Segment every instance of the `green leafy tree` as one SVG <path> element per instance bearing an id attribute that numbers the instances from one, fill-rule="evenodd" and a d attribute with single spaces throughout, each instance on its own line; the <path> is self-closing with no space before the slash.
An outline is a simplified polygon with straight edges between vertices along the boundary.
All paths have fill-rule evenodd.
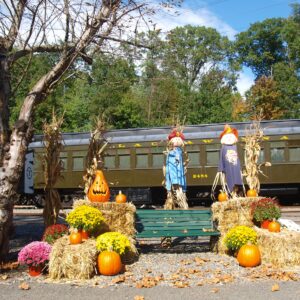
<path id="1" fill-rule="evenodd" d="M 272 67 L 275 63 L 285 61 L 287 60 L 286 49 L 286 44 L 280 32 L 285 24 L 286 20 L 282 18 L 273 18 L 271 19 L 267 19 L 261 22 L 257 22 L 251 25 L 247 31 L 239 33 L 236 38 L 235 47 L 237 51 L 240 63 L 252 69 L 257 78 L 263 75 L 268 76 L 272 74 Z"/>

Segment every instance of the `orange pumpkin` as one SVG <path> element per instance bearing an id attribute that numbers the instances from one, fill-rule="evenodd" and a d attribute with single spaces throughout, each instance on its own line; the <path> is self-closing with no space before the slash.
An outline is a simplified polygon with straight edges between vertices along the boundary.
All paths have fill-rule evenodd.
<path id="1" fill-rule="evenodd" d="M 80 244 L 82 241 L 82 236 L 81 232 L 77 231 L 73 231 L 75 232 L 71 232 L 70 237 L 69 235 L 70 244 L 74 245 L 75 244 Z"/>
<path id="2" fill-rule="evenodd" d="M 240 265 L 244 267 L 253 267 L 258 266 L 261 262 L 261 257 L 260 252 L 257 246 L 256 245 L 246 244 L 247 245 L 243 245 L 238 252 L 237 259 Z"/>
<path id="3" fill-rule="evenodd" d="M 268 229 L 268 227 L 271 221 L 269 220 L 265 220 L 261 222 L 261 228 L 266 229 Z"/>
<path id="4" fill-rule="evenodd" d="M 221 191 L 218 196 L 218 201 L 222 202 L 227 200 L 227 194 L 225 192 Z"/>
<path id="5" fill-rule="evenodd" d="M 110 197 L 110 192 L 108 184 L 101 170 L 97 170 L 95 176 L 95 178 L 92 184 L 89 189 L 88 193 L 88 197 L 90 201 L 95 202 L 108 202 Z"/>
<path id="6" fill-rule="evenodd" d="M 125 194 L 121 193 L 123 192 L 121 191 L 120 190 L 116 197 L 116 199 L 115 197 L 116 203 L 126 203 L 127 198 Z"/>
<path id="7" fill-rule="evenodd" d="M 278 221 L 273 220 L 273 221 L 269 223 L 268 228 L 269 231 L 272 232 L 280 232 L 280 223 L 276 222 Z"/>
<path id="8" fill-rule="evenodd" d="M 108 276 L 116 275 L 116 274 L 120 273 L 123 267 L 121 260 L 120 255 L 114 251 L 102 251 L 98 256 L 98 270 L 100 274 Z"/>
<path id="9" fill-rule="evenodd" d="M 256 190 L 252 189 L 249 189 L 246 194 L 248 198 L 249 197 L 257 197 L 257 193 Z"/>

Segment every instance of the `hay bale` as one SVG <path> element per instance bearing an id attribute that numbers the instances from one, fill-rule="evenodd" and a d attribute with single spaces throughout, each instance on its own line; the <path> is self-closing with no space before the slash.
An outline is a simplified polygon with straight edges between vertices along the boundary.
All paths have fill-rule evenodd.
<path id="1" fill-rule="evenodd" d="M 50 256 L 49 267 L 49 275 L 51 279 L 59 279 L 63 278 L 74 279 L 88 279 L 92 277 L 95 273 L 95 269 L 97 260 L 97 254 L 96 243 L 94 239 L 88 239 L 83 243 L 76 245 L 70 245 L 68 236 L 64 236 L 56 241 L 53 246 Z"/>
<path id="2" fill-rule="evenodd" d="M 274 233 L 267 230 L 256 227 L 254 229 L 258 235 L 258 245 L 261 253 L 262 259 L 262 264 L 271 264 L 275 267 L 294 266 L 300 266 L 300 232 L 290 231 L 286 229 L 282 229 L 282 231 L 278 233 Z"/>
<path id="3" fill-rule="evenodd" d="M 86 205 L 94 207 L 99 209 L 103 215 L 105 219 L 105 223 L 102 229 L 101 233 L 109 231 L 115 231 L 119 232 L 128 236 L 134 236 L 136 232 L 135 227 L 135 215 L 136 209 L 134 205 L 130 203 L 121 203 L 121 204 L 114 202 L 109 202 L 101 203 L 91 202 L 87 200 L 76 200 L 73 206 L 74 208 L 82 205 Z"/>
<path id="4" fill-rule="evenodd" d="M 241 225 L 252 227 L 254 225 L 253 223 L 251 211 L 251 205 L 261 199 L 261 197 L 255 197 L 251 198 L 247 197 L 247 198 L 242 197 L 228 200 L 223 202 L 216 202 L 212 204 L 211 208 L 213 215 L 212 214 L 213 221 L 216 227 L 220 232 L 220 236 L 218 242 L 214 244 L 214 251 L 222 254 L 227 252 L 228 250 L 223 241 L 228 231 L 232 228 L 236 226 Z"/>

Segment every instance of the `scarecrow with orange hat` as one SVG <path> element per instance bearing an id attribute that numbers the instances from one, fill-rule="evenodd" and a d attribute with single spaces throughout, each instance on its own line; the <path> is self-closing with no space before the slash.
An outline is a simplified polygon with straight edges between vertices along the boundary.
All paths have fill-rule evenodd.
<path id="1" fill-rule="evenodd" d="M 220 136 L 222 147 L 221 146 L 220 159 L 218 168 L 218 172 L 221 172 L 225 174 L 225 178 L 228 189 L 230 193 L 237 193 L 238 187 L 243 185 L 242 180 L 241 170 L 240 163 L 237 150 L 238 133 L 237 129 L 233 128 L 226 124 L 223 131 Z"/>
<path id="2" fill-rule="evenodd" d="M 184 159 L 184 140 L 185 138 L 183 134 L 180 130 L 175 129 L 168 135 L 168 148 L 166 154 L 166 163 L 164 168 L 165 182 L 165 186 L 167 190 L 167 199 L 165 205 L 165 209 L 172 209 L 176 207 L 180 207 L 185 209 L 189 208 L 188 207 L 185 191 L 186 193 L 186 175 L 185 177 L 186 169 L 187 159 Z"/>

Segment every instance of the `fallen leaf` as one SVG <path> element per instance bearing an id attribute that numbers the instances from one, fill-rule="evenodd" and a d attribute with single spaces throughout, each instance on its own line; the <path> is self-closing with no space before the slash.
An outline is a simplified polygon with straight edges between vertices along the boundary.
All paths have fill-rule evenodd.
<path id="1" fill-rule="evenodd" d="M 10 277 L 6 274 L 4 275 L 2 275 L 1 278 L 2 280 L 6 280 Z"/>
<path id="2" fill-rule="evenodd" d="M 178 288 L 182 288 L 189 287 L 189 286 L 188 282 L 176 281 L 174 284 L 174 286 Z"/>
<path id="3" fill-rule="evenodd" d="M 279 291 L 280 289 L 279 285 L 278 284 L 274 284 L 271 289 L 272 292 Z"/>
<path id="4" fill-rule="evenodd" d="M 119 276 L 113 279 L 112 282 L 113 283 L 115 284 L 120 283 L 125 281 L 125 277 L 126 276 L 123 275 Z"/>
<path id="5" fill-rule="evenodd" d="M 219 289 L 218 288 L 214 288 L 210 291 L 213 293 L 218 293 L 219 291 Z"/>
<path id="6" fill-rule="evenodd" d="M 144 300 L 145 299 L 144 296 L 138 295 L 137 294 L 134 298 L 134 300 Z"/>
<path id="7" fill-rule="evenodd" d="M 19 289 L 24 290 L 29 290 L 30 288 L 29 284 L 25 283 L 27 282 L 23 282 L 19 285 Z"/>

